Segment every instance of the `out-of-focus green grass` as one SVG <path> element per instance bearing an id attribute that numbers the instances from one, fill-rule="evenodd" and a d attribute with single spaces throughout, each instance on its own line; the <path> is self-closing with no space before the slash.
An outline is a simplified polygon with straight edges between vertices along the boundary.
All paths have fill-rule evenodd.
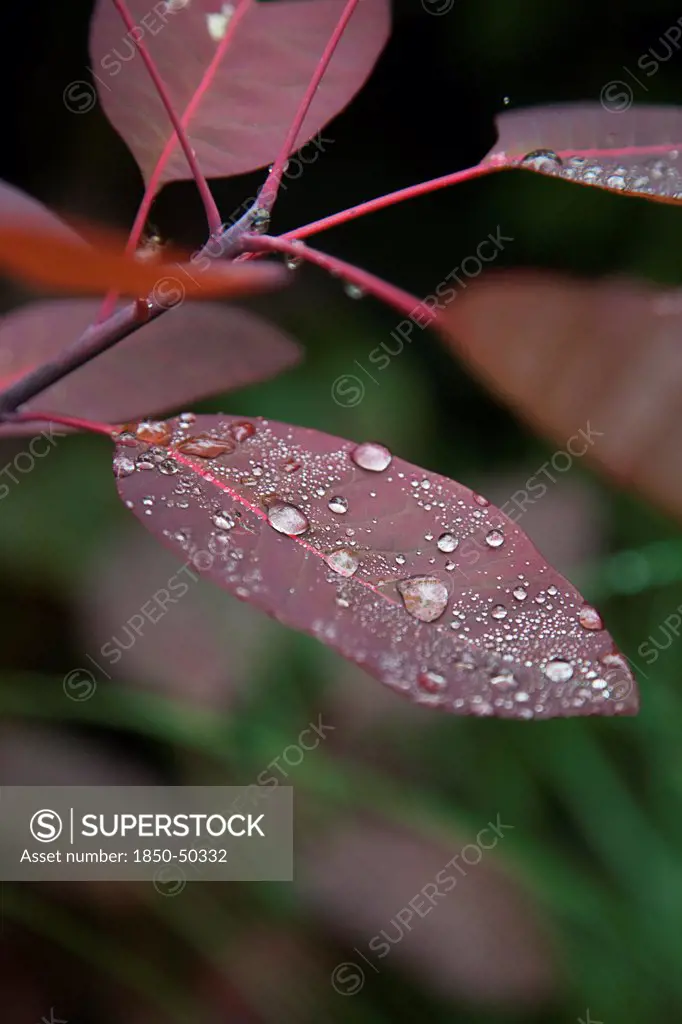
<path id="1" fill-rule="evenodd" d="M 341 758 L 323 748 L 302 763 L 293 781 L 315 813 L 332 817 L 352 809 L 372 810 L 430 833 L 477 826 L 496 811 L 516 825 L 503 853 L 513 861 L 550 922 L 558 951 L 561 985 L 556 1005 L 538 1015 L 452 1007 L 407 978 L 391 964 L 349 1002 L 328 991 L 317 1020 L 382 1022 L 467 1020 L 471 1024 L 576 1021 L 589 1005 L 594 1019 L 610 1024 L 679 1020 L 682 999 L 682 639 L 674 641 L 651 666 L 643 663 L 638 648 L 682 602 L 682 538 L 678 525 L 604 481 L 596 483 L 604 509 L 608 543 L 603 555 L 573 573 L 626 653 L 642 668 L 642 713 L 635 719 L 524 724 L 440 717 L 423 732 L 390 723 L 377 734 L 404 768 L 401 780 L 365 758 L 360 741 Z M 72 601 L 94 560 L 128 515 L 116 499 L 105 441 L 68 437 L 0 502 L 0 561 L 4 647 L 0 704 L 2 719 L 75 724 L 95 736 L 111 734 L 176 763 L 181 772 L 199 756 L 204 776 L 249 782 L 319 707 L 335 658 L 312 640 L 288 634 L 259 660 L 248 696 L 229 717 L 167 703 L 161 698 L 112 687 L 81 704 L 65 700 L 60 680 L 85 654 L 77 643 Z M 307 345 L 308 361 L 282 378 L 203 406 L 295 422 L 354 438 L 378 437 L 403 457 L 464 481 L 549 457 L 550 447 L 521 427 L 425 332 L 371 382 L 360 405 L 345 410 L 332 401 L 331 384 L 342 373 L 355 373 L 399 319 L 368 300 L 353 304 L 330 282 L 307 270 L 292 294 L 274 302 L 271 311 Z M 472 114 L 468 108 L 490 92 L 509 93 L 515 103 L 592 98 L 675 19 L 671 5 L 652 5 L 646 19 L 634 0 L 621 4 L 622 22 L 585 0 L 564 8 L 528 0 L 515 6 L 491 1 L 439 18 L 439 37 L 416 70 L 425 74 L 426 61 L 452 61 L 457 91 L 440 104 L 438 144 L 419 134 L 419 111 L 405 112 L 405 133 L 384 163 L 381 149 L 352 150 L 347 120 L 325 165 L 314 169 L 315 189 L 288 196 L 283 219 L 295 223 L 389 187 L 406 183 L 394 168 L 415 179 L 446 169 Z M 586 273 L 629 273 L 676 284 L 682 283 L 682 212 L 516 172 L 463 186 L 332 233 L 319 244 L 425 295 L 497 225 L 514 238 L 502 256 L 506 265 L 535 265 Z M 156 1002 L 169 1021 L 193 1019 L 186 993 L 102 934 L 76 907 L 58 908 L 40 891 L 5 885 L 4 913 L 72 950 L 76 963 L 95 964 Z M 160 900 L 150 905 L 159 925 L 210 959 L 213 931 L 236 942 L 251 919 L 313 929 L 282 885 L 225 888 L 215 903 L 196 885 L 175 905 Z M 642 100 L 673 101 L 682 85 L 682 56 L 661 71 Z M 421 32 L 424 13 L 404 6 L 402 30 Z M 363 108 L 358 123 L 368 125 L 376 115 Z M 595 479 L 583 464 L 571 471 Z"/>

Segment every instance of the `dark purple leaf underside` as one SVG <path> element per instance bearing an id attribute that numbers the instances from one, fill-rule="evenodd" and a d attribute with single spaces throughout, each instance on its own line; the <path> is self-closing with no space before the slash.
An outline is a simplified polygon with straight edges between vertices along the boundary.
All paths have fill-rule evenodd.
<path id="1" fill-rule="evenodd" d="M 147 528 L 198 573 L 288 625 L 318 638 L 414 702 L 454 713 L 527 719 L 574 715 L 636 713 L 639 700 L 632 675 L 595 610 L 586 605 L 574 587 L 548 565 L 512 520 L 466 487 L 393 457 L 378 444 L 359 445 L 315 431 L 263 420 L 185 414 L 152 433 L 147 425 L 137 434 L 165 442 L 155 447 L 128 433 L 117 446 L 114 469 L 121 498 Z"/>
<path id="2" fill-rule="evenodd" d="M 221 4 L 215 0 L 194 0 L 190 3 L 169 5 L 163 17 L 145 0 L 129 0 L 128 7 L 140 29 L 178 114 L 182 114 L 203 81 L 205 88 L 186 129 L 206 177 L 240 174 L 266 165 L 275 159 L 305 91 L 344 8 L 345 0 L 282 0 L 276 3 L 253 3 L 237 27 L 223 59 L 209 72 L 230 17 L 220 17 Z M 172 132 L 168 116 L 111 0 L 98 0 L 91 25 L 90 52 L 102 107 L 113 125 L 129 145 L 147 182 Z M 390 28 L 390 9 L 387 0 L 361 0 L 345 30 L 293 148 L 302 147 L 349 103 L 365 82 L 387 40 Z M 191 177 L 187 161 L 177 146 L 160 177 L 160 183 Z M 320 151 L 316 149 L 305 158 L 312 163 Z M 230 12 L 229 4 L 222 6 L 223 13 Z"/>
<path id="3" fill-rule="evenodd" d="M 40 202 L 26 193 L 4 181 L 0 181 L 0 226 L 19 225 L 23 227 L 34 227 L 37 232 L 48 232 L 63 239 L 77 240 L 78 236 L 52 212 Z"/>
<path id="4" fill-rule="evenodd" d="M 164 412 L 271 377 L 299 361 L 300 347 L 277 327 L 253 313 L 224 304 L 183 304 L 152 322 L 46 390 L 22 410 L 40 409 L 72 416 L 116 422 Z M 70 345 L 98 316 L 101 300 L 59 300 L 31 303 L 0 319 L 0 351 L 5 355 L 0 370 L 0 386 L 5 386 Z M 0 434 L 32 433 L 31 424 L 22 423 L 1 426 Z"/>
<path id="5" fill-rule="evenodd" d="M 516 166 L 583 184 L 660 201 L 675 203 L 682 200 L 682 108 L 670 106 L 634 106 L 618 109 L 615 93 L 611 100 L 604 96 L 601 104 L 590 104 L 543 106 L 504 113 L 497 118 L 498 140 L 486 160 Z"/>

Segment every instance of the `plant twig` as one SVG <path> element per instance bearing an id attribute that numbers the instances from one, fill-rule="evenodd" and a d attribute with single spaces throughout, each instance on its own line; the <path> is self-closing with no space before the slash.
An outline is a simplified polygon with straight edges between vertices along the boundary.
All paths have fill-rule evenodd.
<path id="1" fill-rule="evenodd" d="M 201 196 L 206 213 L 210 233 L 219 232 L 221 225 L 221 216 L 209 188 L 208 183 L 199 165 L 183 124 L 176 114 L 170 97 L 146 46 L 135 30 L 136 26 L 124 0 L 112 0 L 126 26 L 145 65 L 170 119 L 179 143 L 182 148 Z"/>
<path id="2" fill-rule="evenodd" d="M 508 163 L 492 163 L 478 165 L 410 186 L 365 202 L 285 233 L 282 237 L 286 239 L 302 239 L 365 215 L 413 198 L 508 168 Z"/>
<path id="3" fill-rule="evenodd" d="M 286 161 L 295 144 L 303 123 L 316 92 L 332 58 L 345 29 L 360 0 L 348 0 L 337 24 L 328 42 L 291 123 L 283 144 L 271 168 L 259 196 L 259 205 L 268 211 L 272 210 L 278 194 Z"/>
<path id="4" fill-rule="evenodd" d="M 104 435 L 113 440 L 117 434 L 117 429 L 110 425 L 77 417 L 66 416 L 58 413 L 40 412 L 33 412 L 19 413 L 14 412 L 1 415 L 2 421 L 10 423 L 17 422 L 27 423 L 32 422 L 46 422 L 55 423 L 75 429 Z"/>
<path id="5" fill-rule="evenodd" d="M 435 319 L 435 313 L 417 298 L 409 293 L 360 268 L 294 240 L 266 235 L 245 235 L 241 241 L 245 249 L 252 252 L 280 252 L 285 253 L 297 259 L 303 259 L 320 267 L 334 276 L 338 276 L 389 305 L 405 316 L 424 316 L 429 323 Z"/>
<path id="6" fill-rule="evenodd" d="M 185 130 L 212 81 L 242 19 L 253 5 L 256 0 L 237 0 L 237 5 L 226 28 L 225 34 L 219 42 L 214 55 L 192 96 L 186 106 L 180 119 L 181 129 Z M 175 131 L 167 141 L 148 181 L 127 242 L 125 251 L 129 254 L 134 253 L 140 241 L 151 208 L 155 198 L 162 173 L 180 137 Z M 105 297 L 97 319 L 101 322 L 111 315 L 118 295 L 112 291 Z M 221 219 L 218 213 L 219 228 Z"/>

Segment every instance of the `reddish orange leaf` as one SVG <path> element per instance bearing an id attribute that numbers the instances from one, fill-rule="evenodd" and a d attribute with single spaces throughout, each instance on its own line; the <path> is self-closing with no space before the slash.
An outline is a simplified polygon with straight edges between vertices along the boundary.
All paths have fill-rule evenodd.
<path id="1" fill-rule="evenodd" d="M 122 254 L 125 240 L 117 234 L 100 228 L 87 230 L 90 243 L 66 237 L 54 230 L 33 227 L 15 222 L 0 227 L 0 269 L 30 284 L 74 293 L 99 295 L 111 289 L 129 297 L 150 296 L 163 306 L 172 306 L 186 298 L 200 299 L 245 295 L 275 287 L 284 283 L 287 274 L 280 266 L 210 262 L 205 258 L 197 258 L 188 263 L 186 254 L 163 250 L 163 263 L 150 258 L 140 259 Z"/>

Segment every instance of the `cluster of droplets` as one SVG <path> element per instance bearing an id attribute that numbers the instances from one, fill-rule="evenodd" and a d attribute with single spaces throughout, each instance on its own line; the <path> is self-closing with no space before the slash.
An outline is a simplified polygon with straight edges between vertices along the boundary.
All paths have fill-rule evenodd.
<path id="1" fill-rule="evenodd" d="M 558 694 L 567 709 L 625 694 L 631 679 L 626 665 L 611 663 L 602 671 L 581 655 L 579 633 L 604 629 L 598 611 L 587 604 L 576 605 L 573 591 L 560 592 L 555 584 L 537 586 L 522 574 L 515 585 L 483 564 L 478 585 L 453 589 L 437 573 L 457 568 L 454 559 L 476 520 L 484 546 L 495 551 L 501 547 L 512 558 L 515 544 L 506 537 L 504 525 L 492 525 L 488 500 L 478 493 L 456 499 L 457 511 L 440 483 L 425 478 L 405 480 L 405 472 L 392 469 L 392 452 L 377 442 L 366 442 L 327 456 L 311 457 L 263 431 L 263 461 L 249 460 L 250 470 L 231 465 L 230 455 L 257 430 L 252 423 L 232 421 L 206 433 L 192 433 L 195 417 L 189 413 L 178 419 L 175 432 L 165 422 L 146 422 L 122 429 L 114 472 L 121 478 L 146 468 L 173 475 L 183 467 L 170 456 L 169 447 L 187 460 L 211 464 L 211 472 L 232 484 L 258 488 L 251 507 L 261 503 L 268 526 L 278 534 L 304 541 L 308 550 L 321 556 L 336 586 L 335 607 L 352 610 L 354 619 L 373 632 L 377 622 L 391 623 L 393 640 L 382 654 L 379 667 L 382 678 L 421 701 L 473 714 L 508 714 L 524 718 L 541 716 Z M 356 580 L 365 585 L 378 574 L 369 570 L 373 553 L 363 547 L 361 535 L 372 530 L 347 516 L 354 506 L 339 485 L 350 463 L 367 476 L 386 474 L 424 508 L 434 508 L 440 528 L 427 529 L 416 555 L 422 555 L 435 570 L 407 576 L 399 575 L 408 558 L 401 552 L 381 556 L 388 601 L 383 603 L 373 582 L 369 600 L 359 599 Z M 244 563 L 243 552 L 230 546 L 230 533 L 241 519 L 241 531 L 259 532 L 234 513 L 213 503 L 208 510 L 212 529 L 207 545 L 209 553 L 223 557 L 238 596 L 248 597 L 261 578 L 256 555 Z M 188 507 L 188 499 L 207 501 L 200 484 L 185 472 L 176 484 L 176 508 Z M 414 639 L 408 619 L 436 627 L 424 634 L 428 652 L 416 676 Z M 314 632 L 327 642 L 337 642 L 339 623 L 319 619 Z M 350 519 L 351 523 L 333 546 L 323 541 L 323 532 Z M 191 530 L 177 530 L 171 538 L 187 551 Z M 317 499 L 323 499 L 332 520 L 318 520 Z M 149 445 L 134 459 L 127 445 L 139 440 Z M 346 653 L 360 661 L 371 661 L 371 654 L 350 648 Z M 152 514 L 155 498 L 142 498 L 143 514 Z M 538 659 L 537 649 L 556 649 L 546 660 Z M 391 586 L 399 598 L 398 604 L 390 599 Z M 452 653 L 461 641 L 466 647 Z"/>
<path id="2" fill-rule="evenodd" d="M 638 157 L 636 162 L 623 163 L 622 158 L 603 155 L 598 158 L 575 155 L 563 159 L 554 151 L 547 149 L 537 149 L 525 155 L 520 161 L 521 165 L 530 169 L 580 183 L 629 193 L 661 196 L 682 201 L 682 166 L 679 160 L 680 154 L 678 150 L 672 150 L 663 157 L 646 158 Z"/>

